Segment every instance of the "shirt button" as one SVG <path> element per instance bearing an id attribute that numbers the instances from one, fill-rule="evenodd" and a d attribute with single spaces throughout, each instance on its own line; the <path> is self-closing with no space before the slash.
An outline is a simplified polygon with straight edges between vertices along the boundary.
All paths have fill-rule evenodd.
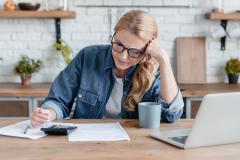
<path id="1" fill-rule="evenodd" d="M 82 98 L 82 94 L 79 94 L 79 98 Z"/>

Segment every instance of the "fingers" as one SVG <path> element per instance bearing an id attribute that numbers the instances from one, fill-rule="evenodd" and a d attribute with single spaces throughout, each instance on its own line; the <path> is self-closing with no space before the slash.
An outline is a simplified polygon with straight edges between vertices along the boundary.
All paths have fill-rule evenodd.
<path id="1" fill-rule="evenodd" d="M 45 109 L 37 108 L 35 114 L 36 112 L 37 117 L 43 120 L 49 120 L 50 113 L 49 113 L 48 109 Z"/>
<path id="2" fill-rule="evenodd" d="M 150 40 L 149 40 L 148 44 L 149 42 L 149 44 L 153 42 L 151 41 L 155 41 L 156 38 L 154 37 Z"/>
<path id="3" fill-rule="evenodd" d="M 152 58 L 150 54 L 147 54 L 146 57 L 146 61 L 149 62 L 150 62 Z"/>
<path id="4" fill-rule="evenodd" d="M 152 40 L 150 40 L 147 48 L 145 54 L 148 55 L 148 53 L 150 57 L 154 58 L 159 61 L 162 61 L 160 60 L 164 59 L 164 57 L 168 56 L 161 47 L 157 38 L 155 37 L 153 37 Z"/>
<path id="5" fill-rule="evenodd" d="M 36 109 L 37 110 L 33 111 L 31 119 L 31 123 L 32 127 L 39 127 L 43 124 L 50 121 L 50 111 L 47 109 L 36 108 Z"/>
<path id="6" fill-rule="evenodd" d="M 149 40 L 147 44 L 146 45 L 145 50 L 144 48 L 145 56 L 146 57 L 151 57 L 151 54 L 150 56 L 148 52 L 147 54 L 147 51 L 149 47 L 149 46 L 152 42 L 152 40 Z"/>
<path id="7" fill-rule="evenodd" d="M 48 109 L 43 109 L 39 108 L 38 111 L 38 113 L 44 116 L 47 116 L 48 117 L 50 113 Z"/>

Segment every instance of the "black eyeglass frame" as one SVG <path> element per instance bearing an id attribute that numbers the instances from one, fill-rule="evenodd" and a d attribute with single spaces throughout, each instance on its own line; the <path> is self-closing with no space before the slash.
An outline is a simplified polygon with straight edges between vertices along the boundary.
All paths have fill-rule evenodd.
<path id="1" fill-rule="evenodd" d="M 142 56 L 145 52 L 148 46 L 151 42 L 151 40 L 146 44 L 144 48 L 140 50 L 135 48 L 127 48 L 120 42 L 121 43 L 115 42 L 113 42 L 113 39 L 116 34 L 116 32 L 115 32 L 112 37 L 111 42 L 113 50 L 119 53 L 121 53 L 125 51 L 126 50 L 127 50 L 128 56 L 132 58 L 137 58 L 141 57 L 141 54 Z M 113 45 L 114 43 L 121 46 L 122 47 L 123 47 L 122 51 L 118 51 L 114 49 Z M 137 50 L 139 52 L 138 56 L 132 56 L 129 52 L 129 50 Z"/>

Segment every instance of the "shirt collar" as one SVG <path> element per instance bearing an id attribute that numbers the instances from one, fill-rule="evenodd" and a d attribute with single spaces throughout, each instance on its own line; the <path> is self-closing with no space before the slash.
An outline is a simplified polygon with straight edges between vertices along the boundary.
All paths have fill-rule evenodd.
<path id="1" fill-rule="evenodd" d="M 126 76 L 125 75 L 125 80 L 130 81 L 131 81 L 132 77 L 133 74 L 136 69 L 137 65 L 133 65 L 129 70 Z"/>
<path id="2" fill-rule="evenodd" d="M 106 60 L 104 66 L 104 68 L 105 70 L 114 68 L 114 62 L 112 54 L 112 46 L 110 45 L 107 52 L 108 52 L 106 56 Z"/>

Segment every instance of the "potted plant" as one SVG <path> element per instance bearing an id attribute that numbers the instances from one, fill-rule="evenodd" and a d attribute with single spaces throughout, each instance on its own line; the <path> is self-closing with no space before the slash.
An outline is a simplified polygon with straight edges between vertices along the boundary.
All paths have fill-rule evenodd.
<path id="1" fill-rule="evenodd" d="M 229 84 L 237 84 L 238 82 L 238 77 L 240 73 L 240 60 L 236 58 L 232 58 L 228 60 L 226 64 L 225 70 L 228 76 Z"/>
<path id="2" fill-rule="evenodd" d="M 31 80 L 32 74 L 38 72 L 41 68 L 43 66 L 43 62 L 39 59 L 35 60 L 34 59 L 30 59 L 28 56 L 24 55 L 23 55 L 19 61 L 17 63 L 14 68 L 15 73 L 19 74 L 21 77 L 21 84 L 24 86 L 30 85 L 31 84 Z"/>

